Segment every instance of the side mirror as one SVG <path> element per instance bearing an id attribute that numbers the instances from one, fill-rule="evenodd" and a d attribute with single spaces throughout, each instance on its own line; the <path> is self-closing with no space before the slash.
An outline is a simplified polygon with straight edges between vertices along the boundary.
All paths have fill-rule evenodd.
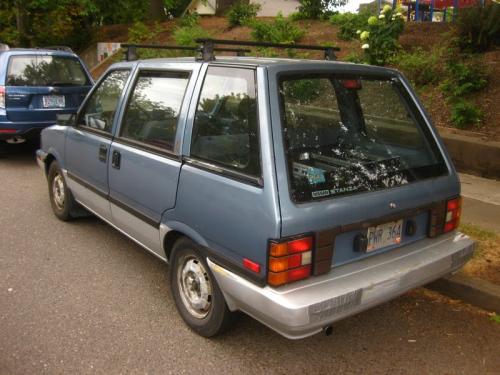
<path id="1" fill-rule="evenodd" d="M 66 126 L 73 126 L 75 125 L 75 121 L 76 115 L 74 114 L 57 114 L 56 117 L 56 123 L 57 125 Z"/>

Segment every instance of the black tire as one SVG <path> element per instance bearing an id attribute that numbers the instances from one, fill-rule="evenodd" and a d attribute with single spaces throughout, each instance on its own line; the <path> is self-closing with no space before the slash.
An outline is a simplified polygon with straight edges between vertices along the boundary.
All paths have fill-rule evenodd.
<path id="1" fill-rule="evenodd" d="M 81 209 L 75 200 L 69 188 L 68 188 L 62 172 L 57 161 L 53 161 L 49 167 L 47 179 L 48 180 L 49 196 L 52 209 L 56 217 L 63 221 L 67 221 L 79 216 Z M 58 190 L 60 195 L 62 193 L 63 200 L 60 199 L 61 195 L 56 196 L 56 190 Z"/>
<path id="2" fill-rule="evenodd" d="M 198 246 L 192 241 L 184 237 L 176 241 L 172 249 L 170 275 L 170 281 L 172 293 L 178 310 L 185 323 L 193 330 L 200 335 L 206 337 L 212 337 L 223 333 L 231 327 L 234 319 L 234 314 L 228 308 L 223 295 L 203 256 Z M 189 294 L 199 296 L 203 294 L 201 291 L 203 283 L 208 283 L 210 286 L 209 298 L 210 302 L 209 306 L 204 309 L 196 309 L 190 302 Z M 200 282 L 199 273 L 194 272 L 190 275 L 183 277 L 183 270 L 186 263 L 197 269 L 201 270 L 205 280 Z M 185 287 L 188 283 L 187 279 L 194 275 L 192 278 L 196 280 L 194 288 L 196 290 L 196 282 L 198 282 L 198 291 L 191 289 L 191 293 L 185 291 Z M 199 299 L 205 301 L 204 297 Z"/>

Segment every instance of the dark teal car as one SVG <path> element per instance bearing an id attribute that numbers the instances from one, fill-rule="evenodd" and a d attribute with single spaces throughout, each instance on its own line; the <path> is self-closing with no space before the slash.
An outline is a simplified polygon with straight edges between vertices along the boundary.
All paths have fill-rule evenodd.
<path id="1" fill-rule="evenodd" d="M 10 49 L 4 45 L 0 51 L 0 143 L 22 143 L 28 140 L 38 140 L 40 131 L 44 128 L 55 123 L 57 114 L 75 113 L 93 84 L 91 76 L 85 66 L 76 54 L 67 49 Z"/>

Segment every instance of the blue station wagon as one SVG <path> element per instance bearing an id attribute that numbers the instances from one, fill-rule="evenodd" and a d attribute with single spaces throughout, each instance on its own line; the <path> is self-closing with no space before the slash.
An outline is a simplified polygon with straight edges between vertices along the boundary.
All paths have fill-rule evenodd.
<path id="1" fill-rule="evenodd" d="M 85 66 L 77 55 L 60 46 L 53 49 L 6 49 L 0 50 L 0 142 L 19 143 L 32 139 L 37 140 L 42 129 L 55 123 L 57 114 L 75 113 L 93 84 L 91 77 Z"/>
<path id="2" fill-rule="evenodd" d="M 47 177 L 50 200 L 55 215 L 63 221 L 91 212 L 170 265 L 170 284 L 178 311 L 189 327 L 208 338 L 229 328 L 236 310 L 246 313 L 289 339 L 300 339 L 322 331 L 331 332 L 331 323 L 389 300 L 405 292 L 458 270 L 472 255 L 475 243 L 457 231 L 461 209 L 459 178 L 440 138 L 407 80 L 396 70 L 341 62 L 241 57 L 204 57 L 119 62 L 110 67 L 89 94 L 75 117 L 42 131 L 42 148 L 37 151 L 37 160 Z"/>

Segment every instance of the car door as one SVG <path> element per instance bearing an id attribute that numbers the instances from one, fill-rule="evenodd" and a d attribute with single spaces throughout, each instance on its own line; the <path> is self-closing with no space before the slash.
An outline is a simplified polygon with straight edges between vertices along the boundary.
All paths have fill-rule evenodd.
<path id="1" fill-rule="evenodd" d="M 111 213 L 108 198 L 109 193 L 107 164 L 113 128 L 118 107 L 130 74 L 130 69 L 117 69 L 109 72 L 97 85 L 83 105 L 77 116 L 75 126 L 68 129 L 66 141 L 66 166 L 68 173 L 68 183 L 77 200 L 105 219 L 111 219 Z"/>
<path id="2" fill-rule="evenodd" d="M 194 71 L 190 69 L 164 69 L 138 68 L 120 123 L 120 127 L 111 145 L 109 171 L 110 200 L 113 223 L 153 252 L 164 256 L 160 245 L 159 226 L 162 213 L 175 205 L 178 178 L 181 166 L 180 149 L 182 131 L 177 130 L 182 127 L 187 109 L 183 102 L 185 97 L 189 98 L 194 85 L 194 77 L 197 67 L 193 66 Z"/>

